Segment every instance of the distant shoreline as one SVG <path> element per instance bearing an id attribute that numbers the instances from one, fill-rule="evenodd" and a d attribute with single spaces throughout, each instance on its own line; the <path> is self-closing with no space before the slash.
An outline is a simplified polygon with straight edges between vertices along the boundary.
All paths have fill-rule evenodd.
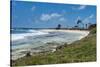
<path id="1" fill-rule="evenodd" d="M 88 32 L 89 34 L 89 31 L 87 30 L 73 30 L 61 29 L 58 30 L 54 29 L 41 29 L 41 31 L 46 32 L 80 32 L 78 33 L 83 32 Z"/>
<path id="2" fill-rule="evenodd" d="M 49 29 L 62 30 L 88 30 L 88 29 L 76 28 L 62 28 L 58 29 L 54 28 L 10 28 L 13 29 L 37 29 L 35 30 L 42 29 Z"/>

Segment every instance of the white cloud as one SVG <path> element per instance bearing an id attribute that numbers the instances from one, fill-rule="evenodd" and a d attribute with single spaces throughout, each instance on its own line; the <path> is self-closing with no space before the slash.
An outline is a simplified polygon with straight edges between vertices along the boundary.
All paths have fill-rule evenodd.
<path id="1" fill-rule="evenodd" d="M 78 10 L 82 10 L 86 8 L 86 6 L 84 5 L 82 5 L 78 7 Z"/>
<path id="2" fill-rule="evenodd" d="M 67 20 L 63 17 L 62 17 L 58 20 L 61 21 L 65 21 Z"/>
<path id="3" fill-rule="evenodd" d="M 81 20 L 80 16 L 78 16 L 75 21 L 76 24 L 78 20 Z"/>
<path id="4" fill-rule="evenodd" d="M 40 18 L 40 20 L 45 21 L 52 20 L 50 19 L 61 17 L 61 15 L 57 13 L 54 13 L 50 14 L 42 14 Z"/>
<path id="5" fill-rule="evenodd" d="M 94 16 L 92 13 L 91 15 L 90 15 L 83 20 L 83 23 L 89 23 L 92 18 L 93 20 Z"/>
<path id="6" fill-rule="evenodd" d="M 31 9 L 33 11 L 37 8 L 34 6 L 32 6 Z"/>
<path id="7" fill-rule="evenodd" d="M 92 13 L 89 17 L 90 19 L 94 17 L 94 15 Z"/>
<path id="8" fill-rule="evenodd" d="M 84 5 L 83 5 L 76 7 L 72 7 L 72 9 L 77 10 L 82 10 L 86 8 L 88 6 Z"/>
<path id="9" fill-rule="evenodd" d="M 57 13 L 53 13 L 52 12 L 51 17 L 60 17 L 61 15 Z"/>
<path id="10" fill-rule="evenodd" d="M 40 18 L 40 20 L 45 21 L 49 21 L 47 20 L 51 19 L 51 16 L 48 14 L 42 14 Z"/>

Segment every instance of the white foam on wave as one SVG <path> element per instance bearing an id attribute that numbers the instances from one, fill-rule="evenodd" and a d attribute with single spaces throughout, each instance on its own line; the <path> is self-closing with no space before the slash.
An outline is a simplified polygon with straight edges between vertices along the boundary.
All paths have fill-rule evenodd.
<path id="1" fill-rule="evenodd" d="M 36 33 L 40 31 L 32 30 L 27 30 L 32 33 Z"/>
<path id="2" fill-rule="evenodd" d="M 29 30 L 29 33 L 25 33 L 17 34 L 12 34 L 11 40 L 13 41 L 21 39 L 25 39 L 23 38 L 30 36 L 42 35 L 49 34 L 46 32 L 37 31 L 33 30 Z"/>

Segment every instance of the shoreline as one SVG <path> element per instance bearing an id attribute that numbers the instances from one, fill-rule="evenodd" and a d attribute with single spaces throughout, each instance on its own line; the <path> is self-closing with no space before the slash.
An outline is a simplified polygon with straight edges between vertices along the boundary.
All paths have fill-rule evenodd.
<path id="1" fill-rule="evenodd" d="M 29 65 L 37 65 L 48 64 L 52 64 L 67 63 L 76 63 L 83 62 L 87 62 L 91 61 L 92 62 L 96 61 L 96 39 L 95 41 L 96 37 L 96 34 L 95 29 L 93 30 L 91 30 L 89 34 L 85 37 L 81 39 L 78 41 L 76 41 L 72 43 L 69 45 L 66 43 L 58 47 L 56 47 L 57 50 L 55 51 L 54 49 L 54 52 L 46 52 L 36 54 L 38 55 L 32 56 L 34 55 L 29 56 L 25 56 L 16 60 L 12 60 L 11 58 L 12 65 L 11 63 L 11 66 L 26 66 L 28 62 L 28 64 Z M 27 61 L 31 61 L 29 62 Z"/>
<path id="2" fill-rule="evenodd" d="M 43 29 L 45 30 L 41 30 L 39 31 L 48 32 L 61 32 L 74 33 L 82 33 L 84 35 L 80 37 L 79 40 L 87 36 L 90 32 L 89 30 L 59 30 L 51 29 L 53 30 L 49 29 Z"/>
<path id="3" fill-rule="evenodd" d="M 39 31 L 48 32 L 78 32 L 76 33 L 85 32 L 89 32 L 89 30 L 71 30 L 59 29 L 60 30 L 52 29 L 42 29 Z"/>
<path id="4" fill-rule="evenodd" d="M 34 52 L 34 49 L 30 51 L 33 57 L 34 55 L 40 54 L 40 53 L 45 53 L 45 52 L 55 52 L 59 46 L 64 46 L 62 44 L 64 44 L 67 43 L 67 44 L 71 44 L 71 43 L 64 42 L 64 43 L 58 43 L 58 44 L 60 44 L 60 45 L 56 45 L 57 43 L 56 42 L 48 42 L 44 44 L 47 44 L 48 45 L 41 46 L 35 49 L 38 49 L 39 48 L 41 49 L 44 48 L 45 50 L 42 50 L 40 52 Z M 50 30 L 49 29 L 47 30 L 47 29 L 46 30 L 39 30 L 44 32 L 69 32 L 69 33 L 82 33 L 83 35 L 81 35 L 78 40 L 80 40 L 85 37 L 89 34 L 89 31 L 81 31 L 81 30 Z M 26 54 L 23 55 L 23 56 L 21 56 L 19 58 L 17 57 L 11 60 L 16 60 L 22 58 L 22 57 L 26 56 L 27 52 L 29 52 L 29 51 L 26 51 Z M 46 50 L 45 48 L 48 48 L 48 50 Z M 47 44 L 47 43 L 50 43 L 50 44 Z M 55 47 L 55 46 L 57 46 Z M 50 48 L 52 48 L 50 49 Z M 73 42 L 72 42 L 73 43 Z"/>

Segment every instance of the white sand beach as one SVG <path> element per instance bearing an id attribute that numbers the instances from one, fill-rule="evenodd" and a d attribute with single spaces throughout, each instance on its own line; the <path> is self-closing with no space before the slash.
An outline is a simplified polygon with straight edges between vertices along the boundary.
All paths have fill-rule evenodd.
<path id="1" fill-rule="evenodd" d="M 80 39 L 83 38 L 89 34 L 89 31 L 87 30 L 61 30 L 49 29 L 45 29 L 40 31 L 47 32 L 60 32 L 73 33 L 78 33 L 84 35 L 80 37 Z"/>
<path id="2" fill-rule="evenodd" d="M 23 39 L 20 39 L 16 41 L 11 40 L 13 41 L 12 44 L 12 52 L 13 50 L 12 55 L 12 59 L 15 60 L 21 57 L 25 56 L 25 54 L 29 51 L 34 54 L 34 52 L 36 53 L 45 51 L 49 51 L 53 52 L 57 50 L 54 50 L 58 47 L 56 46 L 60 46 L 64 44 L 65 43 L 69 44 L 73 43 L 73 42 L 81 39 L 85 37 L 89 34 L 89 31 L 81 30 L 62 30 L 48 29 L 43 29 L 39 30 L 31 30 L 32 32 L 29 31 L 29 34 L 31 34 L 31 36 L 26 34 L 22 34 L 25 35 Z M 34 36 L 36 35 L 34 34 L 40 34 L 38 35 Z"/>
<path id="3" fill-rule="evenodd" d="M 66 32 L 79 33 L 89 33 L 89 31 L 85 30 L 62 30 L 50 29 L 44 29 L 40 31 L 47 32 Z"/>

